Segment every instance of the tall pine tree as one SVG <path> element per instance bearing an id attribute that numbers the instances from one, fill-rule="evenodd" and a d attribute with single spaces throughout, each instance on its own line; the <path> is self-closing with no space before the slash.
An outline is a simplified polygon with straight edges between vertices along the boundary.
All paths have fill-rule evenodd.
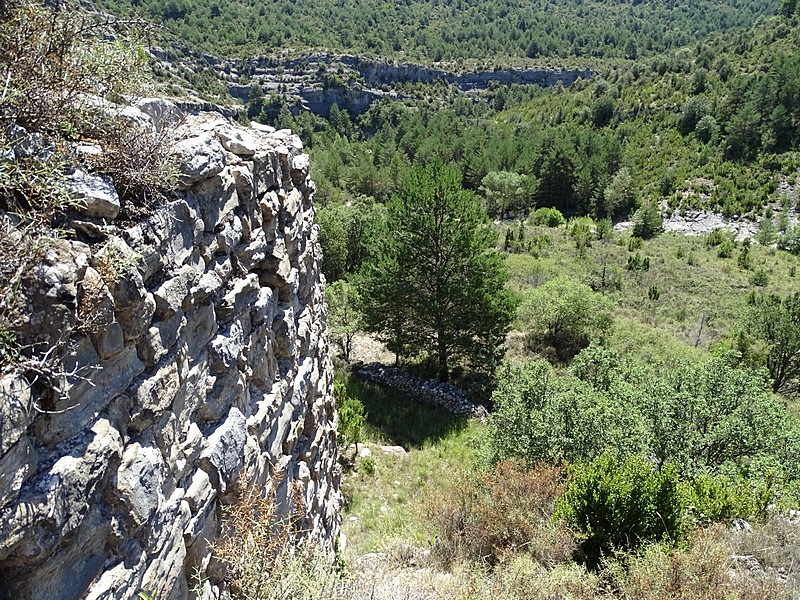
<path id="1" fill-rule="evenodd" d="M 513 314 L 513 303 L 510 293 L 503 287 L 507 279 L 500 256 L 493 250 L 496 238 L 476 195 L 462 188 L 460 172 L 448 166 L 436 163 L 411 169 L 400 185 L 398 193 L 389 204 L 386 226 L 377 237 L 372 259 L 362 268 L 361 289 L 366 326 L 386 340 L 391 350 L 404 357 L 425 354 L 435 359 L 439 380 L 446 381 L 455 363 L 460 360 L 478 370 L 493 370 Z"/>

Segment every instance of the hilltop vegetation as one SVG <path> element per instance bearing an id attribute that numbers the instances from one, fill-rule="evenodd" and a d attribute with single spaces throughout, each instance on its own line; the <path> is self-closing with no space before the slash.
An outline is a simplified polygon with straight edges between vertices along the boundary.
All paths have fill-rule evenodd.
<path id="1" fill-rule="evenodd" d="M 531 2 L 508 0 L 411 0 L 407 2 L 352 0 L 343 3 L 278 0 L 263 3 L 222 0 L 101 0 L 97 5 L 116 14 L 138 9 L 154 21 L 164 24 L 174 38 L 207 51 L 237 56 L 272 53 L 280 49 L 300 51 L 314 48 L 431 62 L 473 59 L 561 59 L 569 57 L 634 58 L 648 56 L 700 40 L 712 32 L 751 26 L 759 16 L 778 14 L 779 0 L 740 0 L 726 4 L 709 0 L 627 0 L 621 2 L 602 0 L 538 0 Z"/>

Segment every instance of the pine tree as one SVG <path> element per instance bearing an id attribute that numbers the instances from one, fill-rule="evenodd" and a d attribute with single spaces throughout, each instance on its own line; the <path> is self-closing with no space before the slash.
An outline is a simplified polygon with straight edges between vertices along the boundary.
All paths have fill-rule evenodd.
<path id="1" fill-rule="evenodd" d="M 478 370 L 493 370 L 513 314 L 513 302 L 504 285 L 507 278 L 499 255 L 493 251 L 496 238 L 476 195 L 462 188 L 460 172 L 439 162 L 423 167 L 412 168 L 399 187 L 399 192 L 389 204 L 386 227 L 377 237 L 372 260 L 362 269 L 361 288 L 366 326 L 386 339 L 391 350 L 403 356 L 427 354 L 435 359 L 439 380 L 446 381 L 456 360 L 462 360 Z"/>

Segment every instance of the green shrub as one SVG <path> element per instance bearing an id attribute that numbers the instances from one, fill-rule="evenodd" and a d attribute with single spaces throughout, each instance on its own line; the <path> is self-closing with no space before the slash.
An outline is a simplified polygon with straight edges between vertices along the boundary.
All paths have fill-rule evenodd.
<path id="1" fill-rule="evenodd" d="M 370 456 L 366 456 L 361 460 L 360 465 L 360 470 L 364 472 L 365 475 L 370 476 L 374 475 L 376 469 L 375 460 Z"/>
<path id="2" fill-rule="evenodd" d="M 717 254 L 719 258 L 730 258 L 732 255 L 735 248 L 735 243 L 731 239 L 727 239 L 721 243 L 718 248 Z"/>
<path id="3" fill-rule="evenodd" d="M 348 395 L 346 385 L 341 382 L 335 382 L 334 387 L 334 396 L 336 401 L 338 412 L 338 430 L 340 438 L 340 448 L 344 451 L 351 445 L 355 445 L 356 452 L 358 450 L 358 443 L 363 440 L 363 434 L 362 430 L 366 417 L 364 410 L 364 406 L 361 401 Z"/>
<path id="4" fill-rule="evenodd" d="M 769 273 L 764 268 L 760 268 L 752 274 L 750 278 L 750 283 L 755 286 L 762 287 L 766 287 L 769 283 Z"/>
<path id="5" fill-rule="evenodd" d="M 635 255 L 629 256 L 626 262 L 626 269 L 630 271 L 649 271 L 650 267 L 650 258 L 645 256 L 643 259 L 638 251 Z"/>
<path id="6" fill-rule="evenodd" d="M 619 371 L 609 364 L 584 364 L 580 371 L 589 381 L 583 381 L 575 377 L 557 377 L 552 368 L 545 360 L 516 364 L 504 363 L 498 372 L 498 385 L 492 397 L 494 407 L 485 430 L 484 445 L 485 459 L 491 463 L 511 458 L 521 460 L 532 466 L 543 461 L 566 461 L 592 460 L 609 447 L 617 448 L 623 453 L 638 451 L 642 444 L 641 434 L 642 430 L 641 416 L 634 410 L 628 410 L 615 398 L 593 387 L 591 383 L 604 384 L 619 377 Z"/>
<path id="7" fill-rule="evenodd" d="M 596 234 L 598 239 L 601 240 L 610 238 L 613 232 L 613 224 L 610 218 L 601 218 L 596 223 Z"/>
<path id="8" fill-rule="evenodd" d="M 793 228 L 788 228 L 784 234 L 778 239 L 778 248 L 796 255 L 800 255 L 800 226 L 796 226 Z"/>
<path id="9" fill-rule="evenodd" d="M 685 534 L 684 514 L 686 504 L 674 465 L 666 465 L 659 469 L 640 455 L 632 455 L 621 461 L 615 453 L 608 451 L 590 463 L 577 463 L 570 468 L 565 492 L 556 502 L 555 517 L 564 521 L 582 539 L 581 550 L 588 563 L 595 564 L 603 556 L 618 550 L 631 550 L 649 541 L 679 542 Z"/>
<path id="10" fill-rule="evenodd" d="M 592 340 L 602 338 L 612 324 L 611 302 L 603 296 L 596 293 L 588 286 L 566 277 L 559 277 L 527 292 L 519 308 L 518 317 L 523 327 L 528 333 L 528 343 L 534 350 L 545 351 L 550 347 L 559 360 L 567 360 L 589 344 Z"/>
<path id="11" fill-rule="evenodd" d="M 721 244 L 726 238 L 725 232 L 719 228 L 714 228 L 706 237 L 706 244 L 709 248 L 717 246 Z"/>
<path id="12" fill-rule="evenodd" d="M 759 476 L 759 470 L 779 469 L 787 480 L 797 479 L 800 436 L 796 422 L 771 392 L 765 371 L 751 372 L 735 368 L 721 358 L 714 358 L 700 365 L 677 359 L 660 374 L 632 361 L 623 361 L 607 349 L 593 344 L 575 357 L 569 375 L 557 376 L 544 360 L 505 365 L 498 371 L 498 386 L 492 397 L 495 408 L 486 427 L 487 457 L 494 461 L 516 457 L 532 464 L 544 460 L 593 460 L 609 447 L 620 456 L 642 452 L 659 465 L 674 463 L 680 465 L 685 476 L 724 469 L 728 473 L 741 473 L 749 479 Z"/>
<path id="13" fill-rule="evenodd" d="M 733 518 L 750 518 L 754 513 L 753 500 L 751 490 L 747 482 L 740 478 L 733 480 L 724 476 L 701 474 L 684 484 L 687 507 L 690 515 L 700 524 L 721 523 Z"/>
<path id="14" fill-rule="evenodd" d="M 531 213 L 529 219 L 535 225 L 551 227 L 557 227 L 566 223 L 565 218 L 559 210 L 555 208 L 547 208 L 544 207 L 537 209 Z"/>
<path id="15" fill-rule="evenodd" d="M 743 246 L 739 255 L 737 259 L 737 263 L 739 267 L 745 270 L 750 270 L 752 267 L 752 257 L 750 253 L 750 248 L 749 244 Z"/>
<path id="16" fill-rule="evenodd" d="M 646 239 L 654 236 L 661 232 L 663 228 L 663 220 L 659 212 L 658 205 L 652 201 L 644 203 L 637 209 L 632 218 L 633 226 L 633 236 L 640 237 Z"/>

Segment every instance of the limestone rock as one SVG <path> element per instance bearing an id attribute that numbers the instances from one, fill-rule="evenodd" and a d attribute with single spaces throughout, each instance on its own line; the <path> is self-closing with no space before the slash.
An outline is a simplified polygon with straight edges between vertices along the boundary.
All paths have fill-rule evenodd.
<path id="1" fill-rule="evenodd" d="M 67 178 L 67 187 L 75 198 L 82 203 L 81 213 L 87 217 L 113 220 L 118 216 L 121 207 L 119 196 L 110 178 L 98 175 L 91 175 L 79 169 Z"/>
<path id="2" fill-rule="evenodd" d="M 224 128 L 217 131 L 217 134 L 223 147 L 227 150 L 239 156 L 252 156 L 256 152 L 258 148 L 256 140 L 246 131 L 239 129 L 234 129 Z"/>
<path id="3" fill-rule="evenodd" d="M 237 409 L 232 407 L 227 418 L 208 438 L 207 447 L 200 456 L 200 464 L 208 474 L 215 486 L 224 494 L 230 484 L 239 474 L 243 465 L 243 451 L 247 435 L 247 426 L 245 416 Z"/>
<path id="4" fill-rule="evenodd" d="M 127 514 L 131 520 L 133 527 L 137 529 L 147 523 L 164 500 L 162 491 L 162 487 L 165 476 L 165 465 L 159 450 L 152 446 L 143 446 L 138 443 L 133 443 L 126 447 L 121 464 L 117 472 L 117 492 L 127 510 Z"/>
<path id="5" fill-rule="evenodd" d="M 174 128 L 184 119 L 185 115 L 176 105 L 169 101 L 161 98 L 143 98 L 135 101 L 134 106 L 150 117 L 157 131 L 161 131 L 167 128 Z"/>
<path id="6" fill-rule="evenodd" d="M 35 414 L 31 392 L 30 385 L 23 377 L 16 375 L 0 376 L 0 454 L 4 454 L 21 439 L 27 428 L 33 421 Z"/>
<path id="7" fill-rule="evenodd" d="M 35 472 L 38 461 L 38 457 L 29 437 L 23 437 L 0 457 L 0 508 L 4 507 L 17 498 L 23 485 Z"/>
<path id="8" fill-rule="evenodd" d="M 187 188 L 194 183 L 214 176 L 222 171 L 226 164 L 224 149 L 218 140 L 210 134 L 205 133 L 183 140 L 174 145 L 173 152 L 179 160 L 179 168 L 181 172 L 180 182 Z"/>
<path id="9" fill-rule="evenodd" d="M 44 473 L 37 477 L 31 488 L 26 491 L 20 504 L 0 510 L 0 564 L 19 566 L 29 564 L 50 554 L 65 536 L 78 529 L 89 511 L 92 498 L 99 487 L 114 459 L 118 458 L 121 451 L 121 436 L 106 419 L 99 419 L 94 426 L 77 440 L 71 453 L 62 456 Z"/>
<path id="10" fill-rule="evenodd" d="M 196 185 L 193 189 L 198 202 L 206 233 L 214 231 L 239 204 L 239 199 L 236 189 L 236 184 L 229 171 L 222 174 L 214 174 Z"/>
<path id="11" fill-rule="evenodd" d="M 196 274 L 193 268 L 188 265 L 184 265 L 174 276 L 164 281 L 154 293 L 154 297 L 156 304 L 156 315 L 162 319 L 170 317 L 179 311 L 183 305 L 196 278 Z"/>
<path id="12" fill-rule="evenodd" d="M 260 290 L 259 277 L 255 274 L 250 274 L 245 278 L 236 282 L 232 290 L 225 295 L 217 311 L 218 317 L 224 319 L 232 315 L 238 314 L 253 306 L 258 299 Z"/>
<path id="13" fill-rule="evenodd" d="M 77 316 L 77 285 L 79 278 L 79 272 L 75 260 L 77 254 L 65 239 L 52 239 L 40 262 L 23 275 L 21 292 L 27 302 L 27 321 L 20 329 L 18 341 L 23 345 L 39 345 L 43 352 L 58 344 L 62 337 L 73 329 Z"/>
<path id="14" fill-rule="evenodd" d="M 115 106 L 112 110 L 112 114 L 123 119 L 133 126 L 148 129 L 152 131 L 155 127 L 152 118 L 137 106 L 129 105 L 120 108 Z"/>
<path id="15" fill-rule="evenodd" d="M 325 330 L 326 315 L 308 161 L 295 134 L 262 126 L 246 129 L 216 114 L 187 115 L 175 131 L 171 130 L 181 113 L 167 102 L 145 98 L 128 112 L 144 125 L 162 130 L 182 162 L 184 190 L 145 219 L 125 229 L 87 218 L 76 219 L 75 230 L 96 244 L 53 239 L 38 261 L 24 273 L 19 292 L 27 307 L 18 338 L 40 359 L 47 350 L 54 376 L 35 383 L 13 376 L 0 377 L 0 592 L 18 600 L 135 600 L 138 591 L 156 592 L 166 600 L 189 600 L 188 577 L 197 566 L 209 580 L 200 597 L 220 599 L 225 593 L 224 572 L 212 558 L 211 543 L 221 529 L 219 504 L 233 501 L 245 475 L 253 485 L 267 485 L 276 470 L 285 478 L 276 487 L 281 515 L 290 509 L 290 484 L 299 484 L 308 532 L 330 549 L 338 535 L 340 498 L 331 369 Z M 120 107 L 95 98 L 101 109 L 118 113 Z"/>
<path id="16" fill-rule="evenodd" d="M 83 338 L 72 350 L 65 360 L 65 370 L 77 373 L 67 379 L 66 396 L 59 399 L 47 414 L 39 415 L 33 425 L 38 443 L 50 446 L 54 446 L 78 435 L 95 416 L 103 411 L 116 396 L 126 391 L 136 377 L 144 370 L 145 366 L 139 359 L 135 347 L 130 344 L 109 359 L 101 362 L 90 339 Z"/>

